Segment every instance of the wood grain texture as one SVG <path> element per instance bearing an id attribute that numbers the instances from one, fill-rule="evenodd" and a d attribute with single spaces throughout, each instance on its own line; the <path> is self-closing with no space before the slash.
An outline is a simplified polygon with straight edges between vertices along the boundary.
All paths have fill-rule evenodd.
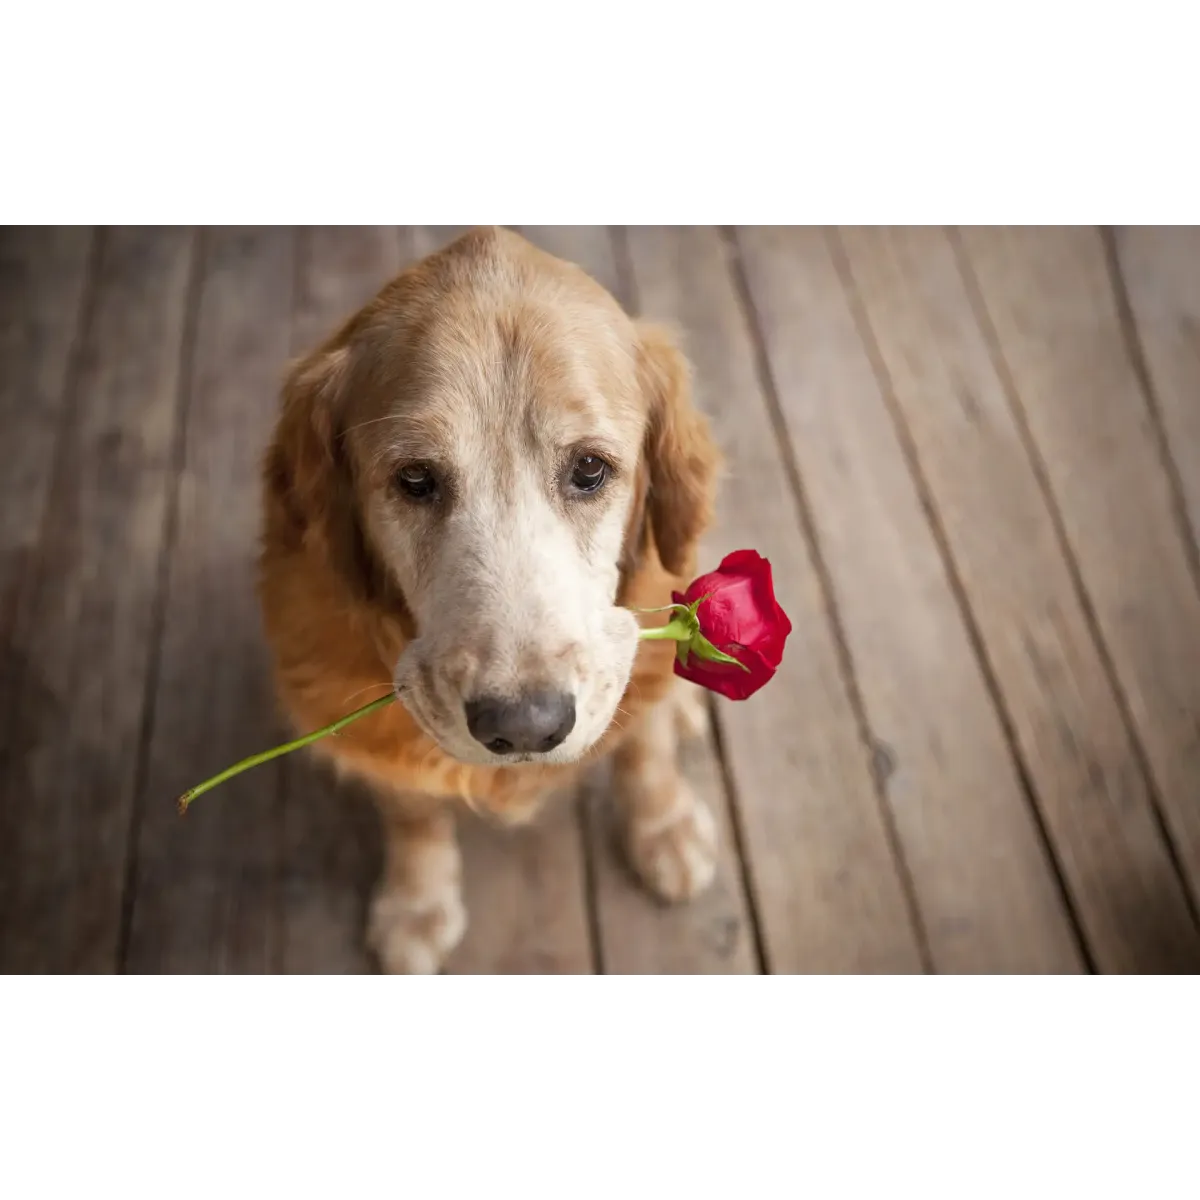
<path id="1" fill-rule="evenodd" d="M 583 797 L 585 825 L 593 877 L 592 901 L 605 971 L 614 974 L 667 973 L 693 974 L 754 972 L 757 968 L 754 930 L 742 879 L 728 798 L 713 745 L 708 740 L 688 748 L 684 759 L 688 780 L 714 813 L 719 830 L 720 854 L 716 880 L 709 891 L 683 907 L 664 907 L 653 900 L 626 867 L 611 809 L 608 774 L 601 769 L 587 783 Z M 543 249 L 580 266 L 628 308 L 632 299 L 618 265 L 610 232 L 602 226 L 523 227 L 522 232 Z"/>
<path id="2" fill-rule="evenodd" d="M 924 920 L 934 965 L 946 972 L 1069 972 L 1082 965 L 1055 879 L 944 565 L 821 230 L 756 228 L 738 232 L 747 278 L 760 323 L 789 444 L 798 466 L 828 568 L 872 736 L 887 762 L 885 788 Z"/>
<path id="3" fill-rule="evenodd" d="M 705 546 L 704 561 L 715 562 L 734 547 L 756 547 L 771 560 L 778 594 L 795 627 L 781 668 L 767 691 L 744 703 L 718 703 L 717 709 L 737 799 L 768 967 L 775 972 L 906 972 L 922 970 L 921 948 L 874 784 L 811 549 L 799 527 L 788 478 L 757 376 L 753 343 L 739 301 L 724 244 L 715 230 L 696 228 L 639 228 L 628 231 L 629 257 L 640 308 L 647 316 L 679 323 L 696 370 L 699 401 L 710 417 L 728 463 L 715 527 Z"/>
<path id="4" fill-rule="evenodd" d="M 1084 932 L 1099 970 L 1122 972 L 1193 972 L 1200 964 L 1200 941 L 1152 804 L 1141 765 L 1069 568 L 1053 519 L 973 310 L 951 243 L 943 230 L 926 228 L 905 230 L 846 230 L 840 235 L 856 294 L 874 342 L 909 452 L 917 464 L 960 577 Z"/>
<path id="5" fill-rule="evenodd" d="M 356 973 L 375 969 L 364 943 L 367 901 L 381 865 L 379 824 L 365 789 L 338 782 L 310 755 L 292 755 L 280 761 L 283 794 L 280 907 L 281 969 L 290 973 Z M 296 357 L 319 343 L 366 302 L 401 269 L 401 248 L 395 227 L 388 226 L 311 227 L 298 232 L 295 301 L 292 321 L 291 354 Z M 348 709 L 372 697 L 367 695 L 347 700 Z M 383 695 L 389 683 L 385 678 L 378 694 Z"/>
<path id="6" fill-rule="evenodd" d="M 1133 333 L 1144 356 L 1150 387 L 1164 426 L 1171 463 L 1178 477 L 1193 546 L 1200 537 L 1200 227 L 1156 227 L 1119 228 L 1114 235 L 1118 263 L 1131 310 Z"/>
<path id="7" fill-rule="evenodd" d="M 1200 241 L 1194 229 L 891 231 L 536 228 L 523 232 L 591 273 L 632 309 L 682 325 L 699 392 L 730 462 L 705 563 L 740 545 L 768 553 L 795 629 L 778 679 L 748 703 L 715 702 L 719 739 L 687 750 L 685 772 L 722 818 L 725 847 L 717 888 L 692 908 L 659 908 L 632 879 L 613 837 L 605 769 L 526 831 L 493 830 L 471 816 L 462 821 L 470 931 L 447 969 L 459 973 L 530 972 L 797 972 L 1078 970 L 1083 963 L 1034 822 L 1033 798 L 1094 967 L 1126 972 L 1195 971 L 1200 860 L 1200 550 Z M 461 233 L 459 227 L 232 230 L 0 229 L 0 412 L 9 464 L 0 477 L 0 971 L 373 971 L 363 946 L 366 900 L 380 864 L 371 802 L 300 755 L 249 773 L 206 797 L 181 821 L 172 802 L 183 787 L 281 738 L 253 588 L 260 464 L 288 357 L 324 334 L 401 264 Z"/>
<path id="8" fill-rule="evenodd" d="M 595 969 L 586 906 L 584 865 L 575 796 L 565 794 L 551 800 L 533 825 L 515 829 L 496 828 L 473 816 L 460 820 L 460 837 L 464 859 L 463 884 L 469 923 L 466 937 L 447 963 L 446 974 L 588 974 Z"/>
<path id="9" fill-rule="evenodd" d="M 190 230 L 164 229 L 106 231 L 95 267 L 92 318 L 82 335 L 70 412 L 58 450 L 27 612 L 6 655 L 5 683 L 16 692 L 0 789 L 0 950 L 4 971 L 105 973 L 117 967 L 124 883 L 148 672 L 154 641 L 165 518 L 173 477 L 179 401 L 179 368 L 195 242 Z M 31 321 L 45 339 L 26 371 L 33 401 L 53 413 L 61 374 L 42 355 L 66 355 L 68 338 L 47 319 L 55 303 L 35 291 Z M 78 304 L 78 248 L 60 262 L 62 246 L 46 250 L 60 284 L 65 309 Z M 18 430 L 44 466 L 44 436 L 18 419 Z M 46 496 L 45 484 L 30 478 L 30 487 Z"/>
<path id="10" fill-rule="evenodd" d="M 183 789 L 240 757 L 273 745 L 285 735 L 275 707 L 254 588 L 254 564 L 259 523 L 259 464 L 277 407 L 280 381 L 290 348 L 295 231 L 280 228 L 245 230 L 226 228 L 207 232 L 174 541 L 171 551 L 163 638 L 147 764 L 126 970 L 138 972 L 265 972 L 282 967 L 279 890 L 282 834 L 278 763 L 242 774 L 194 805 L 184 820 L 175 812 L 174 799 Z"/>
<path id="11" fill-rule="evenodd" d="M 1129 355 L 1102 240 L 1093 228 L 963 230 L 964 263 L 990 331 L 1063 527 L 1137 734 L 1146 752 L 1168 829 L 1195 895 L 1200 864 L 1200 600 L 1154 422 Z"/>
<path id="12" fill-rule="evenodd" d="M 5 646 L 16 617 L 20 585 L 33 574 L 32 554 L 41 530 L 63 418 L 68 403 L 67 379 L 82 320 L 90 255 L 95 234 L 87 228 L 7 228 L 0 229 L 0 424 L 7 444 L 17 452 L 9 454 L 0 477 L 0 646 Z M 9 676 L 7 660 L 0 660 L 5 678 Z"/>

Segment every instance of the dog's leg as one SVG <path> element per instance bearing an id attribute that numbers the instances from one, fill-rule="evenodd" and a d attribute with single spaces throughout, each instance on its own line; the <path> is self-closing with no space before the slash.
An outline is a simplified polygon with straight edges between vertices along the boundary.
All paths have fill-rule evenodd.
<path id="1" fill-rule="evenodd" d="M 414 803 L 398 797 L 378 797 L 385 841 L 385 863 L 383 877 L 371 904 L 368 940 L 386 974 L 435 974 L 465 933 L 467 920 L 461 893 L 461 863 L 452 812 L 434 802 Z"/>
<path id="2" fill-rule="evenodd" d="M 716 863 L 716 828 L 712 814 L 683 777 L 677 761 L 680 715 L 677 699 L 673 694 L 649 710 L 615 751 L 615 797 L 628 856 L 645 885 L 662 900 L 675 902 L 693 898 L 713 880 Z"/>

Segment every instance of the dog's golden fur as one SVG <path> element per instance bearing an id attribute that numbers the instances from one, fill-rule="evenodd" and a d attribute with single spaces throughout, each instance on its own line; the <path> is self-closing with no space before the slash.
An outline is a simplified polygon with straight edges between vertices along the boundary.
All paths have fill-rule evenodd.
<path id="1" fill-rule="evenodd" d="M 265 459 L 260 594 L 282 704 L 299 729 L 319 727 L 390 688 L 398 660 L 422 631 L 413 598 L 424 581 L 402 575 L 399 564 L 427 562 L 436 533 L 407 535 L 410 557 L 399 559 L 380 522 L 409 521 L 387 492 L 389 422 L 410 393 L 423 392 L 420 433 L 434 440 L 456 436 L 441 407 L 442 388 L 491 386 L 487 372 L 508 370 L 512 390 L 526 409 L 566 404 L 569 380 L 588 381 L 572 394 L 604 428 L 624 469 L 608 503 L 622 505 L 623 535 L 614 568 L 618 606 L 644 608 L 663 606 L 696 570 L 696 544 L 710 518 L 718 457 L 705 421 L 692 407 L 687 363 L 664 330 L 633 321 L 584 272 L 542 253 L 510 231 L 481 228 L 408 269 L 289 372 L 276 432 Z M 712 819 L 690 795 L 675 766 L 676 695 L 672 669 L 673 643 L 640 642 L 630 675 L 609 728 L 574 762 L 509 765 L 462 761 L 448 753 L 402 702 L 391 705 L 317 744 L 337 765 L 370 782 L 384 818 L 388 863 L 372 915 L 372 936 L 386 970 L 436 970 L 466 925 L 458 895 L 458 860 L 447 802 L 459 800 L 504 820 L 527 819 L 549 792 L 569 783 L 591 758 L 615 747 L 620 806 L 634 864 L 652 889 L 669 900 L 689 896 L 712 875 Z M 519 353 L 520 372 L 502 360 L 505 349 Z M 562 522 L 596 519 L 564 508 Z M 463 384 L 454 374 L 474 369 L 477 375 Z"/>

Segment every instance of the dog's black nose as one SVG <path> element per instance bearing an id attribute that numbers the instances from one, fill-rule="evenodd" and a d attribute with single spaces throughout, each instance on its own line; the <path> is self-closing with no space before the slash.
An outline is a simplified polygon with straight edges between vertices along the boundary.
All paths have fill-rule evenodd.
<path id="1" fill-rule="evenodd" d="M 554 749 L 567 738 L 574 726 L 576 718 L 574 697 L 566 693 L 542 691 L 527 694 L 515 700 L 491 696 L 480 697 L 465 704 L 465 712 L 469 731 L 474 738 L 495 754 L 544 753 Z"/>

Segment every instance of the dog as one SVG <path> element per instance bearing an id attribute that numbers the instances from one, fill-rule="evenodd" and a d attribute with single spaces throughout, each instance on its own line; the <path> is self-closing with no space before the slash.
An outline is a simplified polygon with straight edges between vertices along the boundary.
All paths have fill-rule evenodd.
<path id="1" fill-rule="evenodd" d="M 696 546 L 712 517 L 720 458 L 707 421 L 692 404 L 689 365 L 669 330 L 631 319 L 612 296 L 580 268 L 544 253 L 511 230 L 480 227 L 405 270 L 319 346 L 290 366 L 264 465 L 259 594 L 280 702 L 299 730 L 318 728 L 393 687 L 398 700 L 315 745 L 340 770 L 366 781 L 378 805 L 385 842 L 384 869 L 370 907 L 367 940 L 387 973 L 436 973 L 467 930 L 454 821 L 460 803 L 504 823 L 524 822 L 600 755 L 612 752 L 614 799 L 630 864 L 651 893 L 669 903 L 699 894 L 715 875 L 716 833 L 712 814 L 690 789 L 676 764 L 679 736 L 702 732 L 704 707 L 696 690 L 673 677 L 673 642 L 639 641 L 637 609 L 659 608 L 696 573 Z"/>

